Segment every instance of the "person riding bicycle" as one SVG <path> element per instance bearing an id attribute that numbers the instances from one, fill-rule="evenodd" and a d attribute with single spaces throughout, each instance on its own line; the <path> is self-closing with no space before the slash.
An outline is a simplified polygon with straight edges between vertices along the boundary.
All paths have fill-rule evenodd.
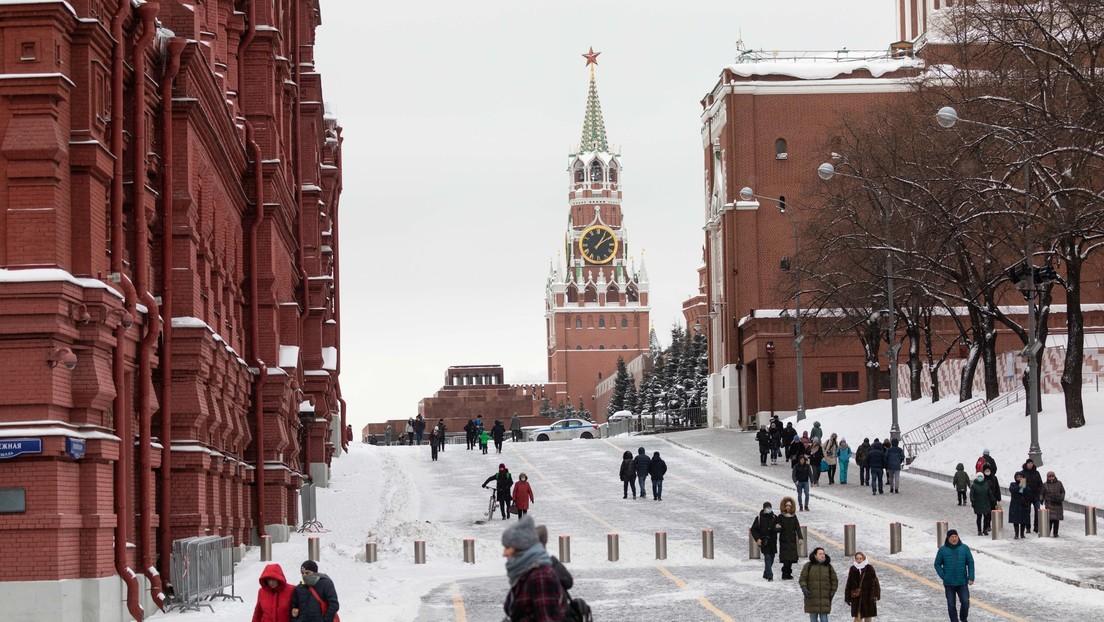
<path id="1" fill-rule="evenodd" d="M 496 481 L 496 493 L 501 513 L 501 517 L 504 521 L 508 516 L 508 510 L 511 500 L 511 491 L 514 482 L 512 476 L 504 464 L 500 463 L 499 468 L 497 473 L 489 477 L 483 482 L 482 487 L 487 489 L 489 482 Z"/>

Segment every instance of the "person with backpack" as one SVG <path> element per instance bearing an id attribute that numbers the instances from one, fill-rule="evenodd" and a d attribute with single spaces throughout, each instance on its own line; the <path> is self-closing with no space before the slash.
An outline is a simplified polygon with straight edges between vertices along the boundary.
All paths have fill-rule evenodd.
<path id="1" fill-rule="evenodd" d="M 510 622 L 560 622 L 566 619 L 569 608 L 568 597 L 553 567 L 551 557 L 540 542 L 536 527 L 531 517 L 526 516 L 504 530 L 501 539 L 510 589 L 502 606 Z"/>
<path id="2" fill-rule="evenodd" d="M 822 547 L 816 547 L 809 556 L 809 560 L 802 568 L 799 579 L 799 584 L 804 597 L 804 612 L 810 614 L 810 622 L 828 622 L 833 598 L 838 588 L 838 576 L 831 564 L 831 559 Z"/>
<path id="3" fill-rule="evenodd" d="M 286 622 L 291 619 L 291 601 L 295 587 L 288 583 L 280 565 L 272 563 L 265 566 L 259 578 L 260 587 L 258 591 L 252 622 Z"/>
<path id="4" fill-rule="evenodd" d="M 331 579 L 325 574 L 319 573 L 317 563 L 311 560 L 303 562 L 300 569 L 302 578 L 301 583 L 294 588 L 291 601 L 291 622 L 339 622 L 338 612 L 340 607 L 335 587 Z"/>
<path id="5" fill-rule="evenodd" d="M 508 516 L 508 510 L 511 500 L 511 491 L 514 482 L 512 476 L 504 464 L 500 463 L 498 470 L 495 474 L 487 478 L 482 485 L 483 488 L 487 488 L 489 483 L 495 482 L 496 492 L 496 498 L 500 506 L 500 511 L 502 520 L 506 520 Z"/>
<path id="6" fill-rule="evenodd" d="M 657 501 L 662 501 L 662 489 L 663 481 L 667 468 L 665 461 L 660 456 L 660 452 L 654 452 L 649 464 L 649 472 L 652 482 L 653 499 Z"/>
<path id="7" fill-rule="evenodd" d="M 638 454 L 633 461 L 639 487 L 640 491 L 640 498 L 643 499 L 647 498 L 645 485 L 647 477 L 649 476 L 650 464 L 650 460 L 643 447 L 638 447 Z"/>
<path id="8" fill-rule="evenodd" d="M 750 529 L 750 535 L 759 547 L 760 552 L 764 562 L 763 578 L 769 582 L 773 581 L 773 561 L 777 552 L 778 540 L 778 534 L 775 526 L 776 522 L 776 516 L 773 512 L 770 502 L 765 502 L 760 512 L 756 517 Z"/>
<path id="9" fill-rule="evenodd" d="M 629 490 L 631 488 L 634 501 L 637 495 L 636 487 L 635 468 L 633 462 L 633 457 L 630 451 L 626 450 L 623 454 L 623 459 L 620 468 L 620 479 L 623 483 L 623 499 L 627 499 Z"/>

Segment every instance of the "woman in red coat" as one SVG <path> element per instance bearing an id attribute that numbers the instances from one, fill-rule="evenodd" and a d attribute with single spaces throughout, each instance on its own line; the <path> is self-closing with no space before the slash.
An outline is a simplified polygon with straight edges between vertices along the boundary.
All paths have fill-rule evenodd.
<path id="1" fill-rule="evenodd" d="M 287 582 L 279 564 L 268 564 L 264 569 L 259 579 L 260 586 L 257 597 L 257 601 L 253 615 L 252 622 L 287 622 L 291 616 L 291 603 L 294 587 Z"/>
<path id="2" fill-rule="evenodd" d="M 517 508 L 519 521 L 528 512 L 530 501 L 535 501 L 530 484 L 528 482 L 528 476 L 524 473 L 519 474 L 519 480 L 514 486 L 512 494 L 512 498 Z"/>

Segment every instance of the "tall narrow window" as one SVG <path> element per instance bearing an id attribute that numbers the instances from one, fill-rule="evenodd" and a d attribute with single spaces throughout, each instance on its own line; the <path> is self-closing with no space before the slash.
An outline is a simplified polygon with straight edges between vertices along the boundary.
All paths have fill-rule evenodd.
<path id="1" fill-rule="evenodd" d="M 590 181 L 599 183 L 604 181 L 601 163 L 597 159 L 592 162 L 590 166 Z"/>
<path id="2" fill-rule="evenodd" d="M 574 182 L 579 183 L 585 182 L 585 171 L 583 163 L 577 160 L 574 166 L 573 173 Z"/>
<path id="3" fill-rule="evenodd" d="M 783 160 L 788 159 L 788 150 L 787 141 L 783 138 L 778 138 L 775 142 L 775 151 L 777 160 Z"/>
<path id="4" fill-rule="evenodd" d="M 581 317 L 576 317 L 575 323 L 575 327 L 580 329 L 583 328 L 583 325 Z"/>
<path id="5" fill-rule="evenodd" d="M 605 318 L 603 317 L 599 317 L 598 323 L 598 327 L 601 328 L 605 328 L 606 326 Z"/>

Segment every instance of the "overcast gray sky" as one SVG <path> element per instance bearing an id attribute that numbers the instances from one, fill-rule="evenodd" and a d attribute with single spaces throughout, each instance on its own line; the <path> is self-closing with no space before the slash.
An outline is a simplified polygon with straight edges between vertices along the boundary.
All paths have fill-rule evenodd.
<path id="1" fill-rule="evenodd" d="M 418 400 L 438 390 L 448 365 L 500 363 L 511 383 L 546 381 L 543 283 L 566 228 L 567 154 L 579 138 L 588 83 L 583 54 L 590 45 L 600 52 L 598 83 L 609 140 L 622 151 L 625 220 L 635 256 L 644 248 L 651 282 L 652 321 L 661 339 L 681 316 L 681 302 L 696 290 L 696 268 L 701 264 L 703 191 L 699 126 L 700 100 L 734 56 L 739 36 L 753 49 L 883 49 L 895 38 L 891 0 L 825 0 L 656 2 L 578 1 L 375 2 L 324 0 L 316 54 L 326 98 L 344 126 L 344 191 L 341 202 L 343 390 L 355 431 L 368 422 L 415 415 Z"/>

